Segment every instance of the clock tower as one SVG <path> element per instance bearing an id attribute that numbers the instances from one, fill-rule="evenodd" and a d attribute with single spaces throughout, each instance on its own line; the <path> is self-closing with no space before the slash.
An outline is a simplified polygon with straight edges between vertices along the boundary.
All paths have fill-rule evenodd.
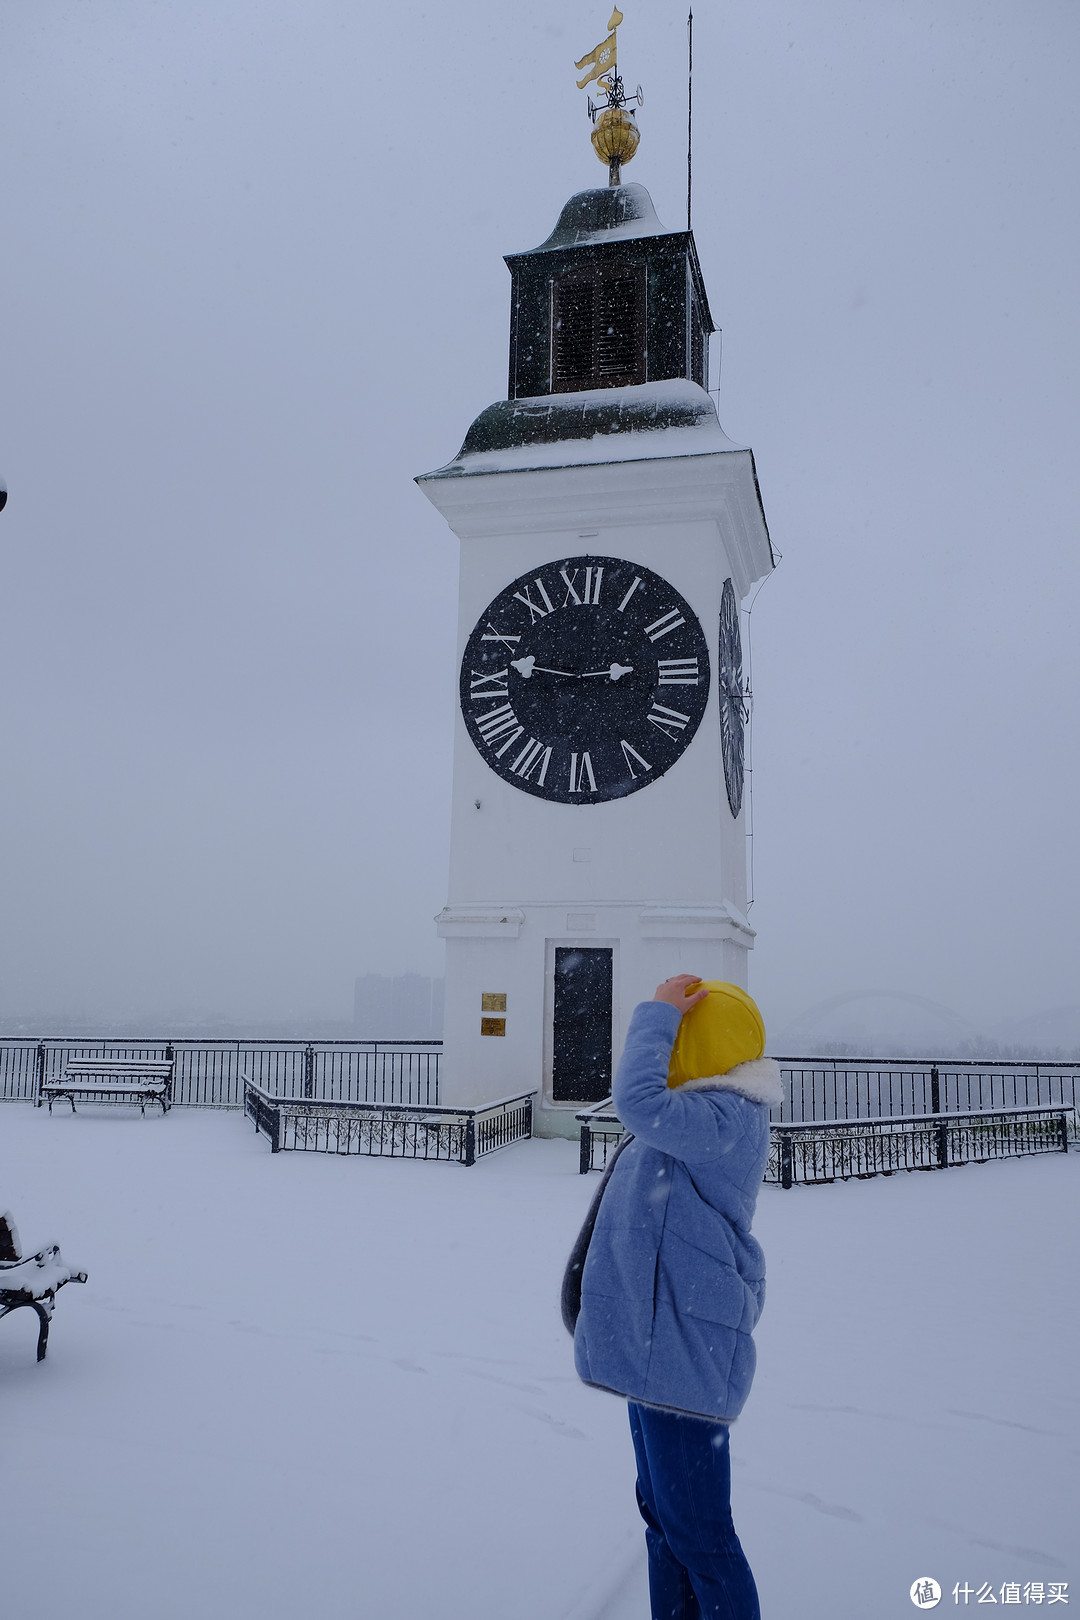
<path id="1" fill-rule="evenodd" d="M 574 1112 L 607 1096 L 630 1012 L 664 978 L 684 970 L 745 985 L 753 932 L 747 921 L 743 780 L 744 702 L 738 604 L 774 564 L 751 452 L 726 438 L 706 388 L 711 314 L 691 232 L 664 230 L 645 187 L 621 184 L 610 122 L 602 143 L 593 138 L 614 183 L 573 196 L 541 246 L 511 256 L 509 395 L 480 413 L 453 461 L 416 481 L 461 540 L 457 702 L 448 901 L 436 922 L 447 949 L 442 1102 L 470 1106 L 533 1090 L 537 1133 L 576 1135 Z M 620 157 L 632 157 L 638 130 L 632 125 Z M 610 92 L 607 113 L 633 118 Z"/>

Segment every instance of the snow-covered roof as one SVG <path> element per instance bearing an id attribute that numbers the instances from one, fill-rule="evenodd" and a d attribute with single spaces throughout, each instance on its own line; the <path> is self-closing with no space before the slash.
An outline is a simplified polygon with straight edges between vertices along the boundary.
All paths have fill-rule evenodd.
<path id="1" fill-rule="evenodd" d="M 721 430 L 713 398 L 698 385 L 686 379 L 672 379 L 635 386 L 498 401 L 476 417 L 456 458 L 427 477 L 454 477 L 515 469 L 535 469 L 743 450 Z"/>
<path id="2" fill-rule="evenodd" d="M 539 252 L 587 244 L 668 234 L 658 217 L 649 192 L 640 183 L 586 190 L 573 195 L 564 206 L 554 229 L 547 239 L 531 252 Z"/>

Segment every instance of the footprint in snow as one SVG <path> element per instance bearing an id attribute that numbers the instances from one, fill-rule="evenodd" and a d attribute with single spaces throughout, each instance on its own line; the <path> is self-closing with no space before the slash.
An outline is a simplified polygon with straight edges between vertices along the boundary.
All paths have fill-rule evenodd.
<path id="1" fill-rule="evenodd" d="M 813 1493 L 787 1489 L 757 1481 L 743 1479 L 741 1483 L 751 1488 L 800 1502 L 816 1511 L 825 1515 L 858 1523 L 864 1522 L 863 1517 L 853 1510 L 843 1505 L 827 1503 Z"/>
<path id="2" fill-rule="evenodd" d="M 469 1376 L 519 1391 L 530 1395 L 543 1393 L 540 1387 L 534 1384 L 518 1382 L 498 1375 L 473 1368 L 464 1368 L 465 1373 Z"/>
<path id="3" fill-rule="evenodd" d="M 563 1420 L 558 1419 L 546 1412 L 527 1407 L 521 1406 L 516 1409 L 525 1415 L 545 1424 L 564 1437 L 582 1439 L 589 1438 L 586 1434 Z"/>

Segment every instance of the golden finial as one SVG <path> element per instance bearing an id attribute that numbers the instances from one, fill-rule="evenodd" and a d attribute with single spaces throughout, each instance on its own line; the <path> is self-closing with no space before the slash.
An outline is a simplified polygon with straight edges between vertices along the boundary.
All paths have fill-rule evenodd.
<path id="1" fill-rule="evenodd" d="M 574 65 L 579 70 L 589 65 L 590 69 L 576 84 L 580 90 L 595 79 L 598 88 L 605 92 L 607 99 L 603 109 L 595 106 L 590 97 L 588 105 L 589 115 L 594 124 L 592 143 L 598 157 L 609 166 L 609 186 L 621 184 L 621 165 L 633 157 L 640 139 L 634 112 L 627 110 L 626 101 L 635 99 L 640 107 L 643 100 L 640 85 L 633 97 L 627 97 L 617 67 L 617 29 L 624 19 L 617 6 L 608 22 L 608 37 Z"/>

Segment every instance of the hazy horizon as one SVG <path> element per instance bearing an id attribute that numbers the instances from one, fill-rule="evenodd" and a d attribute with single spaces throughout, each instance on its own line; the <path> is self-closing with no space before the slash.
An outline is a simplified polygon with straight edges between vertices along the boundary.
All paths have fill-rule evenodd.
<path id="1" fill-rule="evenodd" d="M 541 242 L 570 193 L 603 182 L 572 64 L 601 37 L 607 13 L 556 0 L 542 11 L 484 3 L 412 19 L 337 1 L 64 1 L 0 14 L 0 129 L 7 158 L 0 336 L 0 468 L 11 494 L 1 520 L 0 1032 L 41 1017 L 119 1024 L 179 1016 L 306 1031 L 350 1020 L 357 975 L 443 974 L 433 918 L 445 901 L 455 663 L 456 542 L 411 479 L 451 459 L 476 413 L 505 392 L 509 281 L 501 255 Z M 1080 1044 L 1074 977 L 1077 603 L 1076 64 L 1080 17 L 1064 0 L 866 7 L 849 0 L 734 2 L 695 17 L 694 231 L 723 350 L 720 420 L 734 440 L 753 445 L 771 534 L 783 560 L 753 606 L 754 991 L 771 1029 L 824 1035 L 822 1016 L 884 1038 L 904 1026 L 1005 1039 L 1010 1029 Z M 626 79 L 645 86 L 641 147 L 625 178 L 646 185 L 667 228 L 685 222 L 685 8 L 651 3 L 626 11 L 619 48 Z"/>

